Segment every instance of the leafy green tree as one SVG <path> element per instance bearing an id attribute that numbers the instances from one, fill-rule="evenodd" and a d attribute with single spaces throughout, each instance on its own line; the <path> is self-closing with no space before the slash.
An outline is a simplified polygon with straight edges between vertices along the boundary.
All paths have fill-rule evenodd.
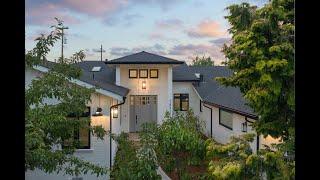
<path id="1" fill-rule="evenodd" d="M 210 59 L 212 58 L 210 56 L 206 57 L 204 56 L 202 57 L 196 56 L 195 59 L 192 60 L 192 66 L 214 66 L 214 61 Z"/>
<path id="2" fill-rule="evenodd" d="M 294 137 L 295 117 L 294 74 L 295 76 L 294 65 L 294 0 L 272 0 L 262 7 L 258 8 L 247 3 L 243 3 L 239 5 L 228 6 L 229 14 L 226 18 L 232 26 L 229 30 L 232 35 L 232 43 L 228 46 L 224 46 L 223 51 L 227 59 L 226 63 L 234 72 L 233 76 L 216 78 L 219 82 L 225 85 L 239 87 L 249 105 L 259 116 L 259 120 L 254 123 L 254 127 L 259 134 L 270 135 L 273 137 L 282 137 L 285 141 Z"/>
<path id="3" fill-rule="evenodd" d="M 81 70 L 72 64 L 82 61 L 85 56 L 81 52 L 68 59 L 61 59 L 49 71 L 38 78 L 33 80 L 25 93 L 25 170 L 35 170 L 36 168 L 48 173 L 59 172 L 63 172 L 70 175 L 77 175 L 89 173 L 99 176 L 107 173 L 107 168 L 99 166 L 76 157 L 74 153 L 80 141 L 74 140 L 74 131 L 83 128 L 90 130 L 91 133 L 102 140 L 106 132 L 101 125 L 97 126 L 89 126 L 90 119 L 68 118 L 66 117 L 72 113 L 78 118 L 86 109 L 86 105 L 90 100 L 91 93 L 95 90 L 84 88 L 70 82 L 71 79 L 78 78 L 81 74 Z M 25 54 L 26 68 L 32 68 L 36 65 L 47 64 L 46 56 L 50 51 L 50 47 L 53 47 L 55 42 L 61 38 L 61 32 L 58 27 L 63 25 L 62 21 L 58 21 L 58 26 L 53 26 L 54 30 L 47 36 L 43 35 L 36 39 L 36 47 Z M 54 99 L 59 102 L 55 104 L 48 104 L 46 100 Z M 67 147 L 61 148 L 66 141 L 71 142 Z"/>

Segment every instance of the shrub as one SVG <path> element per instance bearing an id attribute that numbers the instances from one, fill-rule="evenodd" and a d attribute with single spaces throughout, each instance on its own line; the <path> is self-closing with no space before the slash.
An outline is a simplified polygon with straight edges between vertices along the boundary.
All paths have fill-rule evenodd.
<path id="1" fill-rule="evenodd" d="M 152 147 L 152 143 L 147 143 L 146 139 L 144 139 L 141 147 L 136 151 L 132 143 L 128 139 L 128 134 L 122 133 L 114 139 L 118 142 L 118 150 L 115 159 L 115 163 L 113 167 L 110 175 L 112 179 L 132 179 L 136 180 L 145 179 L 161 179 L 159 175 L 158 176 L 156 170 L 157 168 L 157 162 L 156 155 Z"/>
<path id="2" fill-rule="evenodd" d="M 159 128 L 159 139 L 161 151 L 165 154 L 169 154 L 178 151 L 182 151 L 189 152 L 193 158 L 197 157 L 201 159 L 205 158 L 205 149 L 204 140 L 201 139 L 201 124 L 198 118 L 193 114 L 192 110 L 188 110 L 186 114 L 177 112 L 174 116 L 170 116 L 166 114 L 163 124 Z"/>
<path id="3" fill-rule="evenodd" d="M 287 161 L 284 159 L 283 152 L 279 150 L 277 151 L 272 151 L 269 149 L 264 150 L 260 150 L 257 154 L 253 154 L 251 149 L 249 143 L 253 141 L 254 134 L 246 134 L 236 137 L 232 137 L 230 143 L 222 145 L 209 138 L 205 143 L 207 152 L 206 154 L 207 158 L 211 159 L 208 169 L 209 177 L 217 179 L 242 179 L 246 178 L 253 179 L 265 179 L 263 178 L 266 174 L 267 179 L 294 179 L 294 162 Z M 216 159 L 220 159 L 217 162 Z"/>

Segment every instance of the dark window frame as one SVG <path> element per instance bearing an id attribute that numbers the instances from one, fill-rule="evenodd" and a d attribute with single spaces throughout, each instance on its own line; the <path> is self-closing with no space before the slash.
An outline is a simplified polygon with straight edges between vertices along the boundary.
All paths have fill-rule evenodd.
<path id="1" fill-rule="evenodd" d="M 152 69 L 148 70 L 150 71 L 149 75 L 150 73 L 150 78 L 154 78 L 155 79 L 159 78 L 159 70 L 157 69 Z M 156 71 L 157 72 L 157 76 L 156 77 L 152 77 L 151 75 L 151 71 Z"/>
<path id="2" fill-rule="evenodd" d="M 138 78 L 138 69 L 129 69 L 129 78 Z M 136 75 L 137 76 L 133 77 L 130 75 L 130 71 L 136 71 Z"/>
<path id="3" fill-rule="evenodd" d="M 233 114 L 233 112 L 231 111 L 219 108 L 219 125 L 220 125 L 230 130 L 233 130 L 233 128 L 234 127 L 230 127 L 222 123 L 221 122 L 221 111 L 225 111 L 225 112 Z M 233 122 L 232 125 L 233 126 Z"/>
<path id="4" fill-rule="evenodd" d="M 148 70 L 149 69 L 139 69 L 139 78 L 148 78 L 149 75 Z M 141 77 L 141 71 L 146 71 L 146 77 Z"/>
<path id="5" fill-rule="evenodd" d="M 91 115 L 91 108 L 89 107 L 87 107 L 88 112 L 86 112 L 81 115 L 77 117 L 73 114 L 68 115 L 67 117 L 72 117 L 70 118 L 74 117 L 78 119 L 78 121 L 80 117 L 89 117 L 90 119 Z M 91 147 L 91 133 L 89 129 L 88 130 L 88 145 L 84 146 L 80 146 L 80 144 L 77 148 L 76 146 L 76 149 L 90 149 Z M 73 141 L 80 141 L 80 129 L 78 129 L 74 131 L 74 134 Z M 65 144 L 63 142 L 62 147 L 63 148 L 68 147 L 64 145 Z M 90 123 L 89 121 L 89 125 L 90 127 Z"/>
<path id="6" fill-rule="evenodd" d="M 179 102 L 180 100 L 179 106 L 179 110 L 177 110 L 174 108 L 173 107 L 174 111 L 188 111 L 190 106 L 189 105 L 190 101 L 189 100 L 189 94 L 187 93 L 175 93 L 174 95 L 174 99 L 178 99 L 176 97 L 176 95 L 179 95 Z M 183 110 L 182 108 L 182 104 L 183 100 L 182 102 L 183 99 L 184 101 L 183 96 L 187 96 L 187 100 L 188 98 L 187 102 L 187 106 L 188 106 L 186 110 Z"/>

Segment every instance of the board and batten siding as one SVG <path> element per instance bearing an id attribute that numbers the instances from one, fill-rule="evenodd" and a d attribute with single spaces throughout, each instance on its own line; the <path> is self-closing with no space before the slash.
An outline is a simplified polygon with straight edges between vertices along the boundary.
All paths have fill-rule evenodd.
<path id="1" fill-rule="evenodd" d="M 102 166 L 109 167 L 109 152 L 110 147 L 109 136 L 105 135 L 104 140 L 99 139 L 91 134 L 91 140 L 90 149 L 80 149 L 76 151 L 75 155 L 83 159 Z M 103 116 L 91 116 L 91 125 L 102 125 L 105 130 L 109 130 L 109 124 L 110 118 L 109 114 L 111 104 L 116 104 L 117 102 L 116 100 L 110 97 L 102 95 L 103 94 L 93 93 L 91 96 L 91 101 L 87 104 L 90 108 L 91 114 L 95 112 L 99 105 L 102 109 Z M 63 175 L 63 173 L 56 173 L 48 174 L 42 171 L 38 170 L 28 171 L 25 174 L 25 180 L 55 180 L 59 179 L 64 180 L 71 180 L 74 176 L 67 175 Z M 26 69 L 25 74 L 25 88 L 27 89 L 31 83 L 32 79 L 34 79 L 41 76 L 41 73 L 35 70 L 30 69 Z M 98 178 L 95 175 L 87 174 L 85 175 L 81 175 L 78 177 L 83 177 L 84 180 L 102 180 L 109 179 L 108 175 L 102 176 Z M 114 133 L 119 134 L 121 129 L 120 124 L 119 118 L 113 118 L 112 124 Z M 112 157 L 114 160 L 115 153 L 117 149 L 117 146 L 115 142 L 113 142 L 112 146 L 113 152 Z M 46 98 L 45 103 L 51 104 L 57 102 L 57 100 L 47 99 Z"/>
<path id="2" fill-rule="evenodd" d="M 168 71 L 170 71 L 170 65 L 158 65 L 121 65 L 115 68 L 120 71 L 120 85 L 129 89 L 130 89 L 128 94 L 126 103 L 121 106 L 121 110 L 122 116 L 121 115 L 122 130 L 125 132 L 129 132 L 130 122 L 130 95 L 157 95 L 157 123 L 161 125 L 166 111 L 170 111 L 172 105 L 169 93 L 168 89 L 170 89 L 170 84 L 173 81 L 167 81 L 172 77 L 168 76 Z M 158 78 L 129 78 L 129 69 L 148 69 L 148 77 L 151 69 L 158 69 Z M 146 80 L 146 89 L 142 89 L 142 82 Z M 138 73 L 139 75 L 139 70 Z"/>

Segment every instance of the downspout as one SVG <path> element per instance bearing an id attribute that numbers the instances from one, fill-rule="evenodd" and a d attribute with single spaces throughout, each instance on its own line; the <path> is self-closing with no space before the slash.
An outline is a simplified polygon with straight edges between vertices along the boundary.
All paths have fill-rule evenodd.
<path id="1" fill-rule="evenodd" d="M 110 108 L 110 112 L 109 110 L 110 114 L 110 119 L 109 123 L 111 124 L 109 124 L 110 130 L 110 169 L 112 166 L 112 139 L 111 135 L 112 131 L 112 115 L 111 111 L 112 113 L 112 108 L 114 108 L 124 104 L 126 99 L 126 97 L 123 97 L 123 102 L 122 102 L 118 104 L 112 105 Z M 121 118 L 120 116 L 119 118 Z"/>
<path id="2" fill-rule="evenodd" d="M 205 105 L 205 103 L 203 103 L 203 106 L 209 109 L 210 109 L 210 118 L 211 122 L 210 120 L 211 123 L 210 123 L 211 137 L 212 139 L 212 133 L 213 135 L 212 128 L 212 108 L 208 106 Z"/>

